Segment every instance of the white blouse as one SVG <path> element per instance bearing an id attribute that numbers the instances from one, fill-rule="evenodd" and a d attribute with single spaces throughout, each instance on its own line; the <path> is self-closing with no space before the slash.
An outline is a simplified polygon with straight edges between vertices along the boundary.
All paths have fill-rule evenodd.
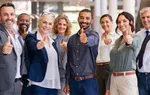
<path id="1" fill-rule="evenodd" d="M 62 88 L 60 86 L 60 79 L 58 67 L 58 62 L 57 53 L 53 46 L 52 45 L 53 41 L 54 42 L 52 38 L 50 37 L 48 37 L 50 42 L 49 43 L 45 43 L 45 48 L 47 52 L 48 58 L 49 62 L 48 60 L 47 68 L 44 80 L 41 82 L 34 82 L 33 80 L 31 84 L 38 85 L 38 86 L 46 88 L 58 89 Z M 42 38 L 39 32 L 37 34 L 37 39 L 39 40 L 43 39 Z"/>
<path id="2" fill-rule="evenodd" d="M 107 35 L 109 39 L 110 38 L 112 40 L 111 44 L 107 45 L 104 43 L 104 40 L 101 40 L 101 38 L 100 39 L 99 41 L 98 54 L 96 61 L 96 63 L 107 62 L 111 61 L 110 60 L 110 52 L 113 46 L 114 46 L 115 40 L 120 36 L 118 35 L 114 32 L 111 32 Z M 104 32 L 100 34 L 100 38 L 101 37 L 102 35 Z"/>

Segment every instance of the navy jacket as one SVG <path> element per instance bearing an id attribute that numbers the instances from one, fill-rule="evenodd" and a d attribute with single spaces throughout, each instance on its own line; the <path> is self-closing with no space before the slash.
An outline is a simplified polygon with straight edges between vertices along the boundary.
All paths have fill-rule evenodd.
<path id="1" fill-rule="evenodd" d="M 37 44 L 39 40 L 37 40 L 36 36 L 37 32 L 34 34 L 28 34 L 25 40 L 26 45 L 28 50 L 28 53 L 30 61 L 31 65 L 30 63 L 30 68 L 28 76 L 29 79 L 36 82 L 40 82 L 43 81 L 43 80 L 45 76 L 47 66 L 48 60 L 47 52 L 46 51 L 45 47 L 41 49 L 37 49 L 36 44 Z M 56 43 L 55 42 L 52 44 L 56 51 L 57 51 L 56 47 Z"/>

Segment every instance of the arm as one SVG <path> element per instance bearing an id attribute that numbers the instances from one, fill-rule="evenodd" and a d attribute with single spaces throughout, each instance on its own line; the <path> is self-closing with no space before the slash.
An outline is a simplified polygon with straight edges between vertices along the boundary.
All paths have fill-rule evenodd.
<path id="1" fill-rule="evenodd" d="M 38 42 L 39 42 L 33 34 L 28 34 L 26 37 L 25 42 L 27 46 L 27 48 L 33 51 L 38 50 L 37 46 L 36 46 Z"/>
<path id="2" fill-rule="evenodd" d="M 64 89 L 65 94 L 68 94 L 69 92 L 69 88 L 70 90 L 69 86 L 70 72 L 71 72 L 70 69 L 70 57 L 69 59 L 70 53 L 70 41 L 68 41 L 67 48 L 67 59 L 66 70 L 66 74 L 65 79 L 66 77 L 66 81 Z"/>
<path id="3" fill-rule="evenodd" d="M 131 44 L 127 44 L 128 47 L 132 47 L 134 49 L 138 48 L 140 45 L 141 41 L 139 36 L 138 35 L 134 35 L 133 37 L 132 35 L 132 43 Z"/>
<path id="4" fill-rule="evenodd" d="M 92 32 L 92 34 L 87 37 L 87 41 L 86 45 L 90 47 L 97 46 L 99 43 L 99 36 L 97 32 Z"/>

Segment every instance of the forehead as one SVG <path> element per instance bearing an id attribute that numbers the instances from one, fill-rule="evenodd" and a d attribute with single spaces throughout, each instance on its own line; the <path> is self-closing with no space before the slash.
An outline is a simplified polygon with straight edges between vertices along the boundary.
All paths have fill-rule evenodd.
<path id="1" fill-rule="evenodd" d="M 89 12 L 81 12 L 79 16 L 82 17 L 80 16 L 85 17 L 92 17 L 92 14 Z"/>
<path id="2" fill-rule="evenodd" d="M 40 17 L 39 21 L 41 22 L 42 21 L 53 22 L 53 18 L 52 18 L 49 16 L 45 15 L 45 16 Z"/>
<path id="3" fill-rule="evenodd" d="M 3 13 L 15 13 L 15 9 L 13 7 L 7 6 L 5 6 L 1 8 L 0 12 Z"/>
<path id="4" fill-rule="evenodd" d="M 141 13 L 141 16 L 145 16 L 146 15 L 150 16 L 150 11 L 146 10 L 148 11 L 143 11 L 145 12 Z"/>
<path id="5" fill-rule="evenodd" d="M 109 17 L 106 16 L 102 18 L 101 21 L 103 21 L 107 20 L 111 21 Z"/>
<path id="6" fill-rule="evenodd" d="M 128 19 L 123 15 L 120 15 L 118 18 L 118 20 Z"/>
<path id="7" fill-rule="evenodd" d="M 62 19 L 64 18 L 61 19 L 60 18 L 58 22 L 61 23 L 59 22 L 63 23 L 61 22 L 66 23 L 67 23 L 66 19 Z"/>
<path id="8" fill-rule="evenodd" d="M 19 19 L 26 19 L 30 20 L 30 16 L 25 14 L 23 14 L 19 16 Z"/>

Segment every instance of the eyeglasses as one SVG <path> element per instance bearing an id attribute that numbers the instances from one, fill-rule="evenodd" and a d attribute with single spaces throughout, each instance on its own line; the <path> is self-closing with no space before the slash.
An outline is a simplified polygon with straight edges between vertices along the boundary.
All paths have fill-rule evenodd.
<path id="1" fill-rule="evenodd" d="M 53 13 L 43 12 L 45 13 L 41 13 L 40 16 L 43 16 L 48 15 L 50 17 L 55 18 L 55 15 Z"/>

